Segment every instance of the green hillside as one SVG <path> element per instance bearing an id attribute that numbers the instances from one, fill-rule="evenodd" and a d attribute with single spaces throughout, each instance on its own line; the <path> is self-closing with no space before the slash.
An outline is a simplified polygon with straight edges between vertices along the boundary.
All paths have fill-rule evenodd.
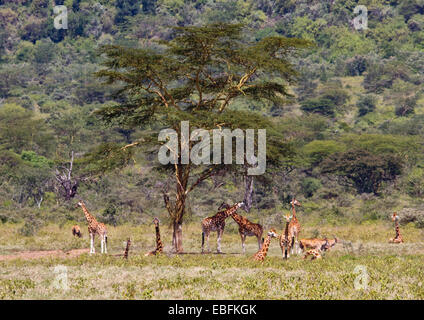
<path id="1" fill-rule="evenodd" d="M 380 219 L 387 220 L 393 211 L 401 212 L 402 222 L 411 222 L 417 227 L 424 227 L 424 37 L 424 0 L 317 1 L 297 0 L 200 0 L 176 0 L 56 1 L 56 5 L 65 5 L 68 10 L 68 29 L 55 30 L 52 1 L 0 0 L 0 218 L 2 222 L 27 222 L 21 232 L 31 235 L 49 221 L 63 223 L 84 218 L 80 211 L 74 208 L 75 198 L 66 201 L 55 175 L 56 171 L 65 172 L 74 151 L 73 176 L 79 179 L 77 194 L 102 221 L 111 224 L 151 222 L 152 216 L 159 216 L 167 222 L 168 216 L 161 193 L 167 184 L 173 193 L 173 175 L 157 168 L 157 153 L 143 147 L 114 163 L 98 163 L 95 156 L 135 142 L 158 128 L 152 126 L 132 128 L 115 123 L 105 123 L 94 111 L 122 102 L 111 94 L 119 85 L 105 85 L 93 73 L 101 69 L 105 58 L 98 49 L 103 45 L 112 44 L 133 48 L 149 48 L 160 51 L 158 40 L 172 40 L 175 36 L 175 26 L 206 25 L 213 23 L 239 23 L 244 25 L 243 41 L 258 42 L 267 37 L 278 36 L 308 40 L 314 44 L 291 57 L 294 67 L 299 73 L 297 82 L 289 85 L 290 98 L 273 101 L 258 99 L 253 102 L 241 96 L 228 105 L 230 110 L 254 112 L 272 122 L 292 150 L 285 165 L 254 180 L 252 209 L 247 216 L 268 226 L 281 221 L 281 211 L 288 212 L 291 197 L 296 196 L 302 203 L 299 213 L 304 224 L 368 223 Z M 220 203 L 242 201 L 245 191 L 243 176 L 229 172 L 203 181 L 188 197 L 184 221 L 198 220 L 215 212 Z M 368 7 L 368 30 L 355 30 L 353 25 L 354 9 L 359 3 Z"/>

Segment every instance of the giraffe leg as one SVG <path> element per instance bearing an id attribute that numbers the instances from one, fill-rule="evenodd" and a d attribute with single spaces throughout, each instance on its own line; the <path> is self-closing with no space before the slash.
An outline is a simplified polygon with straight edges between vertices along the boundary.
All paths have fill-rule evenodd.
<path id="1" fill-rule="evenodd" d="M 104 238 L 104 253 L 107 254 L 107 235 L 105 235 Z"/>
<path id="2" fill-rule="evenodd" d="M 206 238 L 207 242 L 207 246 L 208 252 L 212 251 L 210 250 L 209 237 L 210 233 L 208 231 Z"/>
<path id="3" fill-rule="evenodd" d="M 90 254 L 91 254 L 95 253 L 94 242 L 94 234 L 91 233 L 90 236 Z"/>
<path id="4" fill-rule="evenodd" d="M 104 252 L 104 237 L 102 236 L 100 237 L 101 241 L 100 240 L 101 244 L 101 254 L 105 253 Z"/>
<path id="5" fill-rule="evenodd" d="M 218 253 L 222 253 L 221 248 L 221 241 L 222 231 L 218 230 L 217 245 L 217 251 Z"/>
<path id="6" fill-rule="evenodd" d="M 244 234 L 240 233 L 241 238 L 242 246 L 243 253 L 245 253 L 246 249 L 245 251 L 245 242 L 246 236 Z"/>
<path id="7" fill-rule="evenodd" d="M 260 236 L 257 237 L 259 250 L 261 249 L 262 244 L 262 240 Z"/>

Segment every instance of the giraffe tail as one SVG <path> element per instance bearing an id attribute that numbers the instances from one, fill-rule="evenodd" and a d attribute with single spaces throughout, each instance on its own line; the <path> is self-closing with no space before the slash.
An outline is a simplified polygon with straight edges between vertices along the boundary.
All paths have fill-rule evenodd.
<path id="1" fill-rule="evenodd" d="M 108 239 L 107 235 L 105 235 L 105 242 L 107 246 Z"/>
<path id="2" fill-rule="evenodd" d="M 202 232 L 202 249 L 204 246 L 205 234 L 206 233 Z"/>

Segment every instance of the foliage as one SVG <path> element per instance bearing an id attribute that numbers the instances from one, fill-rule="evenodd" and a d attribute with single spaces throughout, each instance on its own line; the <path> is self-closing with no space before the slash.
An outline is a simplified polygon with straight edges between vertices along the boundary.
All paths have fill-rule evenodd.
<path id="1" fill-rule="evenodd" d="M 394 180 L 401 172 L 402 168 L 402 163 L 400 159 L 392 155 L 382 155 L 376 156 L 362 149 L 353 149 L 342 153 L 338 153 L 326 159 L 322 164 L 322 172 L 338 175 L 342 180 L 346 180 L 353 183 L 358 193 L 371 193 L 378 194 L 382 182 Z"/>

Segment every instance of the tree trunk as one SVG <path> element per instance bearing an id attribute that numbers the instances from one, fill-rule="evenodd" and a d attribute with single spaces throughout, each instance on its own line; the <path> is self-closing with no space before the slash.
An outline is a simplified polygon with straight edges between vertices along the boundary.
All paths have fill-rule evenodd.
<path id="1" fill-rule="evenodd" d="M 174 222 L 173 225 L 173 241 L 174 251 L 177 253 L 181 253 L 183 252 L 182 241 L 182 223 Z"/>
<path id="2" fill-rule="evenodd" d="M 244 178 L 245 189 L 244 202 L 246 211 L 249 212 L 252 206 L 253 188 L 253 176 L 250 176 L 246 174 Z"/>
<path id="3" fill-rule="evenodd" d="M 176 197 L 175 204 L 171 205 L 168 195 L 164 191 L 164 199 L 165 205 L 167 209 L 172 220 L 173 226 L 173 238 L 172 243 L 175 253 L 183 253 L 182 240 L 182 230 L 183 218 L 185 211 L 185 203 L 187 196 L 186 192 L 189 173 L 189 167 L 185 167 L 185 169 L 183 172 L 183 166 L 177 165 L 176 175 L 177 179 Z"/>

